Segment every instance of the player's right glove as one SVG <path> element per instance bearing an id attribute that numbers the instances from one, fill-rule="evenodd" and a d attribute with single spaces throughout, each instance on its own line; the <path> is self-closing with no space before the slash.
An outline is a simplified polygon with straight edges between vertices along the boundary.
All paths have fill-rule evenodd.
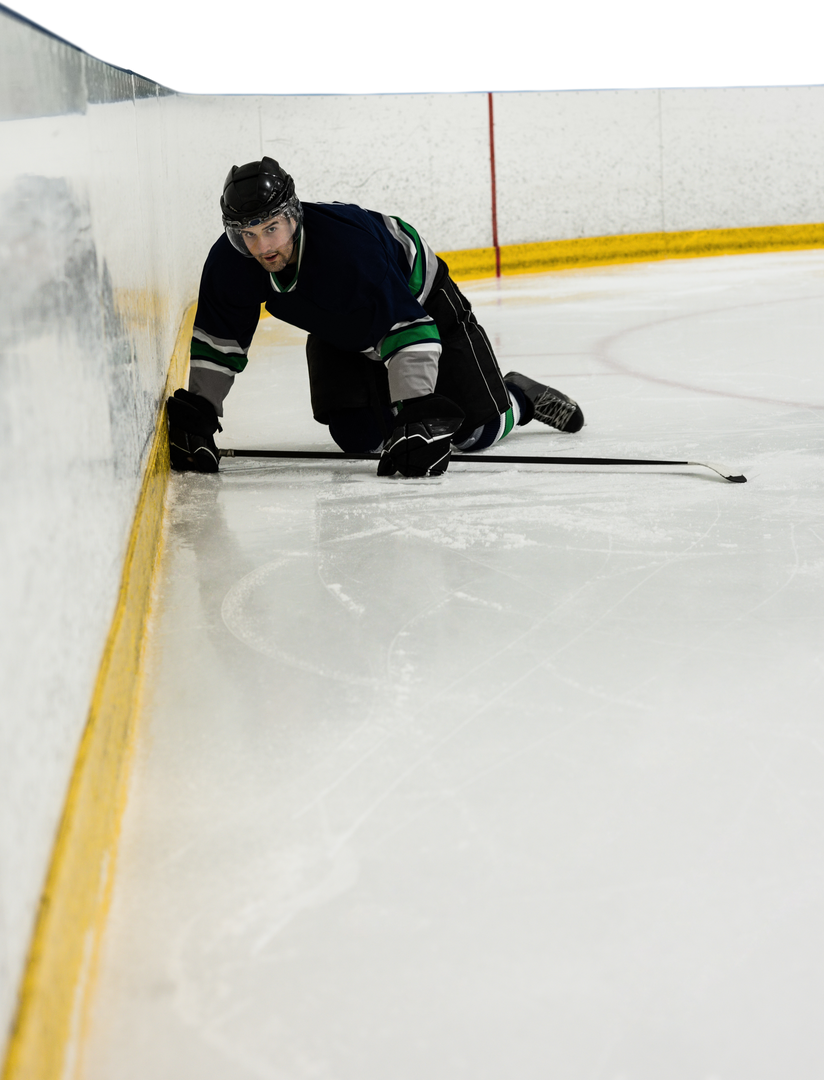
<path id="1" fill-rule="evenodd" d="M 399 473 L 405 477 L 437 476 L 446 472 L 452 452 L 451 438 L 463 423 L 464 414 L 456 404 L 442 395 L 430 394 L 419 398 L 409 399 L 400 403 L 395 427 L 383 449 L 377 471 L 377 476 L 391 476 Z"/>
<path id="2" fill-rule="evenodd" d="M 168 419 L 170 458 L 172 468 L 179 471 L 217 472 L 219 465 L 219 454 L 213 438 L 214 432 L 222 430 L 215 409 L 207 399 L 184 389 L 179 389 L 166 402 Z"/>

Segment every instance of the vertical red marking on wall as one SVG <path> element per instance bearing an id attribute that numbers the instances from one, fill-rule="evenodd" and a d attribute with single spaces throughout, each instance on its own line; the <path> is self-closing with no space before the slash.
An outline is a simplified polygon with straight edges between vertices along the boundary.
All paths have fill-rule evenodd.
<path id="1" fill-rule="evenodd" d="M 495 150 L 493 102 L 493 94 L 489 91 L 488 96 L 489 126 L 490 162 L 491 176 L 491 205 L 492 227 L 492 240 L 495 251 L 496 277 L 501 277 L 500 258 L 500 250 L 498 240 L 497 217 L 497 200 Z"/>

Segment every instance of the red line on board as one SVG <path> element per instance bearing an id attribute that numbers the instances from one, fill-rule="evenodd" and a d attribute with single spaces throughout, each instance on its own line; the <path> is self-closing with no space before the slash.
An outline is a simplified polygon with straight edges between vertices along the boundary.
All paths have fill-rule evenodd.
<path id="1" fill-rule="evenodd" d="M 491 204 L 492 226 L 492 240 L 495 251 L 496 277 L 501 277 L 500 254 L 500 249 L 498 241 L 497 216 L 497 200 L 495 150 L 493 102 L 493 94 L 489 91 L 488 96 L 489 128 L 490 160 L 491 178 Z"/>

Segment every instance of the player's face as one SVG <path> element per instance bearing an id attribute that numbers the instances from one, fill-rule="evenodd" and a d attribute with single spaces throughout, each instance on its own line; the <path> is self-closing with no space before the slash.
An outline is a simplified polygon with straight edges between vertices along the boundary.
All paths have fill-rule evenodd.
<path id="1" fill-rule="evenodd" d="M 280 216 L 268 220 L 261 224 L 243 229 L 242 236 L 251 255 L 269 272 L 278 272 L 297 260 L 297 246 L 294 241 L 294 236 L 297 226 L 297 222 L 285 216 Z"/>

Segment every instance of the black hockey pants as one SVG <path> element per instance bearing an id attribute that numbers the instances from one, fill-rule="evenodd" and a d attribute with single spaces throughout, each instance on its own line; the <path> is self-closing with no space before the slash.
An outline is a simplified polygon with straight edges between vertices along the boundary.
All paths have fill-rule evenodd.
<path id="1" fill-rule="evenodd" d="M 454 441 L 461 442 L 477 428 L 497 418 L 510 407 L 510 399 L 489 340 L 473 314 L 470 304 L 452 280 L 445 262 L 438 258 L 438 269 L 431 293 L 423 307 L 438 326 L 442 348 L 435 391 L 449 398 L 461 407 L 466 418 Z M 386 368 L 383 364 L 357 353 L 343 351 L 310 334 L 306 346 L 312 406 L 315 419 L 329 426 L 333 437 L 350 452 L 375 449 L 393 427 Z"/>

